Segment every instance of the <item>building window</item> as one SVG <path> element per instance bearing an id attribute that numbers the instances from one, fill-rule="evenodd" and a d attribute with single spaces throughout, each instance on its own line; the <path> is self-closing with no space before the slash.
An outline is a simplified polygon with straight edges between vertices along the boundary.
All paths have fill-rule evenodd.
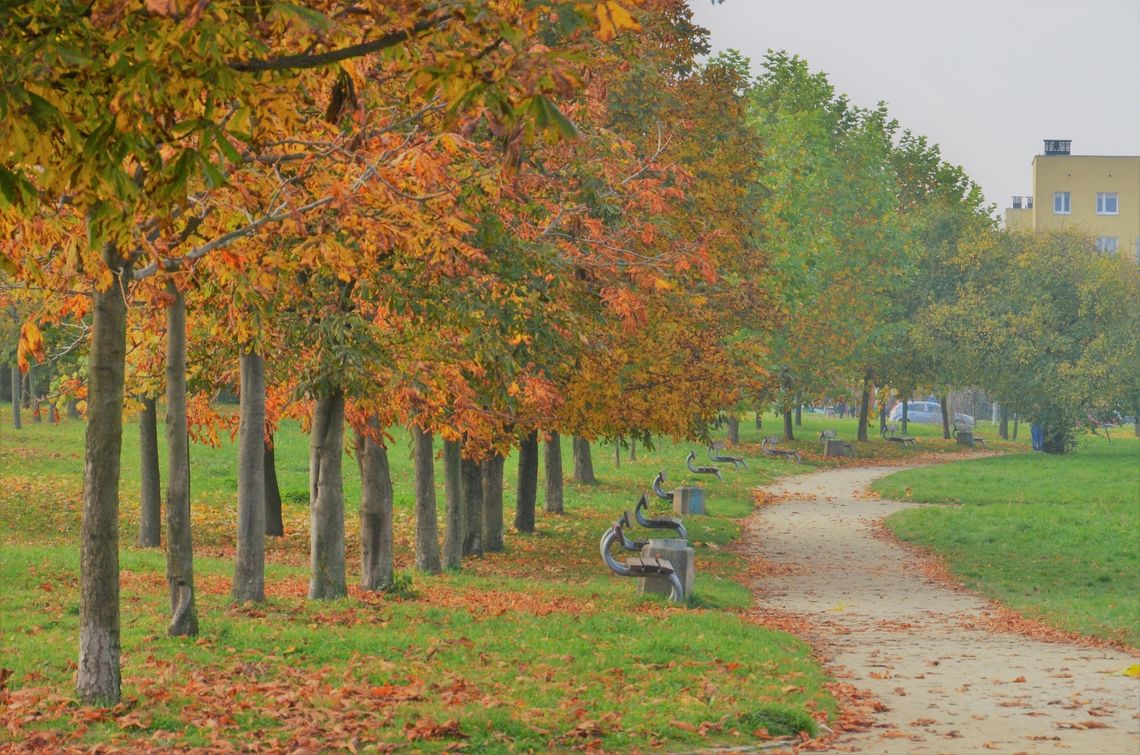
<path id="1" fill-rule="evenodd" d="M 1100 215 L 1118 215 L 1118 196 L 1116 192 L 1098 192 L 1096 196 L 1096 212 Z"/>
<path id="2" fill-rule="evenodd" d="M 1118 250 L 1118 237 L 1105 236 L 1101 236 L 1096 238 L 1096 248 L 1098 252 L 1114 253 Z"/>
<path id="3" fill-rule="evenodd" d="M 1070 214 L 1071 210 L 1070 197 L 1070 192 L 1054 192 L 1054 214 Z"/>

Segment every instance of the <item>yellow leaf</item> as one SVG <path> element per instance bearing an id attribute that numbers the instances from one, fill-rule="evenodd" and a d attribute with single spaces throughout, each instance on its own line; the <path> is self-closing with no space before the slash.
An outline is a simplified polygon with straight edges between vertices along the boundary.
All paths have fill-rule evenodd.
<path id="1" fill-rule="evenodd" d="M 606 4 L 613 26 L 617 29 L 627 29 L 635 31 L 641 31 L 641 26 L 623 6 L 613 0 L 607 0 Z"/>
<path id="2" fill-rule="evenodd" d="M 597 36 L 603 41 L 611 41 L 616 35 L 616 29 L 612 20 L 608 7 L 604 4 L 599 4 L 596 8 L 596 13 L 599 23 L 599 27 Z"/>
<path id="3" fill-rule="evenodd" d="M 1132 677 L 1140 677 L 1140 664 L 1133 664 L 1120 672 L 1120 675 Z"/>
<path id="4" fill-rule="evenodd" d="M 44 344 L 42 334 L 37 325 L 29 320 L 22 325 L 19 340 L 17 358 L 19 369 L 23 372 L 27 372 L 30 366 L 28 359 L 30 355 L 38 362 L 43 362 L 45 357 L 44 352 Z"/>

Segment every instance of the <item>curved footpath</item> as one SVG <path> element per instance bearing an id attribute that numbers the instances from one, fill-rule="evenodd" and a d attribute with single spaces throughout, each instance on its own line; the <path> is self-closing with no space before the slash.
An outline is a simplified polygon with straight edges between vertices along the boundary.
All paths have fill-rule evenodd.
<path id="1" fill-rule="evenodd" d="M 1083 755 L 1137 755 L 1140 751 L 1140 680 L 1119 674 L 1137 659 L 1117 650 L 1053 642 L 981 628 L 994 607 L 984 599 L 924 577 L 924 558 L 876 534 L 883 518 L 912 504 L 877 499 L 863 492 L 870 482 L 899 468 L 849 468 L 778 480 L 763 490 L 777 502 L 759 507 L 747 521 L 741 545 L 755 565 L 753 586 L 760 616 L 771 611 L 813 645 L 833 676 L 871 693 L 877 702 L 867 731 L 842 733 L 832 744 L 833 751 L 881 753 L 955 753 L 978 752 L 1035 753 L 1073 752 Z"/>

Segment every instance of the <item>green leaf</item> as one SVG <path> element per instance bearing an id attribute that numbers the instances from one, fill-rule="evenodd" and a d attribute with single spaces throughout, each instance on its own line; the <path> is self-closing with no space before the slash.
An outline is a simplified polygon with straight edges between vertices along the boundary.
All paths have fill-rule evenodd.
<path id="1" fill-rule="evenodd" d="M 547 97 L 539 95 L 535 99 L 534 109 L 537 125 L 547 132 L 548 138 L 553 136 L 552 142 L 559 138 L 568 139 L 576 139 L 579 135 L 577 128 Z"/>
<path id="2" fill-rule="evenodd" d="M 208 187 L 212 189 L 226 185 L 226 179 L 223 173 L 207 158 L 203 156 L 199 156 L 199 161 Z"/>
<path id="3" fill-rule="evenodd" d="M 26 207 L 35 194 L 34 188 L 20 173 L 10 171 L 0 165 L 0 207 L 6 209 L 13 206 L 18 207 Z"/>
<path id="4" fill-rule="evenodd" d="M 280 13 L 285 16 L 290 16 L 300 21 L 311 30 L 319 32 L 329 31 L 333 23 L 323 14 L 309 8 L 289 3 L 276 3 L 273 8 L 274 12 Z"/>

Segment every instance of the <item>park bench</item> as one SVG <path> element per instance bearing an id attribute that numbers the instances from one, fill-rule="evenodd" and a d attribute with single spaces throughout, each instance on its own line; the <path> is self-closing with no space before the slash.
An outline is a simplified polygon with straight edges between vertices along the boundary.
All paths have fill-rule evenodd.
<path id="1" fill-rule="evenodd" d="M 855 458 L 855 448 L 852 443 L 840 440 L 835 430 L 827 429 L 820 433 L 819 438 L 824 456 L 837 455 L 846 455 L 851 458 Z M 838 446 L 838 454 L 828 452 L 835 451 Z"/>
<path id="2" fill-rule="evenodd" d="M 974 424 L 961 419 L 956 418 L 953 422 L 953 427 L 952 434 L 959 444 L 970 446 L 979 445 L 985 448 L 986 444 L 985 439 L 973 434 Z"/>
<path id="3" fill-rule="evenodd" d="M 686 464 L 689 471 L 695 474 L 703 474 L 715 476 L 719 481 L 723 481 L 723 478 L 718 467 L 712 466 L 697 466 L 693 464 L 696 458 L 695 452 L 691 450 L 686 459 Z"/>
<path id="4" fill-rule="evenodd" d="M 916 447 L 916 439 L 912 436 L 899 434 L 898 426 L 894 424 L 888 424 L 881 428 L 881 435 L 886 441 L 900 444 L 904 446 Z"/>
<path id="5" fill-rule="evenodd" d="M 687 539 L 687 531 L 679 519 L 671 518 L 648 518 L 644 516 L 643 511 L 647 511 L 648 505 L 646 496 L 643 494 L 636 505 L 634 510 L 636 521 L 643 527 L 649 529 L 672 529 L 676 531 L 678 539 Z"/>
<path id="6" fill-rule="evenodd" d="M 661 470 L 653 481 L 653 491 L 658 498 L 671 501 L 674 499 L 674 491 L 665 491 L 662 486 L 666 478 L 665 471 Z"/>
<path id="7" fill-rule="evenodd" d="M 746 468 L 746 463 L 743 457 L 728 455 L 724 453 L 725 445 L 724 441 L 713 441 L 708 447 L 708 456 L 712 461 L 722 463 L 732 463 L 735 469 Z"/>
<path id="8" fill-rule="evenodd" d="M 781 440 L 780 436 L 773 435 L 764 437 L 761 443 L 761 449 L 766 455 L 788 459 L 794 459 L 795 463 L 800 463 L 801 459 L 798 451 L 778 448 L 776 446 Z"/>
<path id="9" fill-rule="evenodd" d="M 671 586 L 670 601 L 681 602 L 685 597 L 684 588 L 670 561 L 663 559 L 645 556 L 628 558 L 623 561 L 617 560 L 610 551 L 611 546 L 616 542 L 625 544 L 626 540 L 623 530 L 622 521 L 619 521 L 606 530 L 601 539 L 600 548 L 603 561 L 613 572 L 621 576 L 640 577 L 661 577 L 667 579 Z"/>
<path id="10" fill-rule="evenodd" d="M 629 510 L 623 512 L 617 523 L 621 526 L 621 530 L 619 544 L 625 550 L 635 552 L 640 552 L 642 548 L 649 542 L 645 540 L 631 540 L 623 533 L 632 527 L 629 517 Z"/>

